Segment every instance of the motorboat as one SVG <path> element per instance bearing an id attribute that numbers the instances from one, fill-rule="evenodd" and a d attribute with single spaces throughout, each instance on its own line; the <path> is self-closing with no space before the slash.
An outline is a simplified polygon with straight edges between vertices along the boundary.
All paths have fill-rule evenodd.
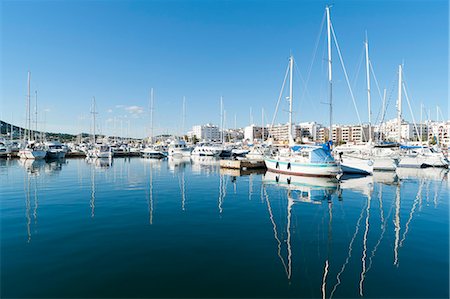
<path id="1" fill-rule="evenodd" d="M 24 148 L 20 149 L 18 154 L 21 159 L 33 159 L 37 160 L 46 158 L 47 152 L 42 146 L 38 144 L 34 141 L 28 141 L 24 147 Z"/>
<path id="2" fill-rule="evenodd" d="M 220 156 L 222 152 L 222 148 L 215 146 L 214 146 L 202 144 L 201 145 L 195 146 L 191 154 L 193 156 L 203 156 L 214 157 L 218 157 Z"/>
<path id="3" fill-rule="evenodd" d="M 149 146 L 141 150 L 142 157 L 147 158 L 153 158 L 160 159 L 166 157 L 165 153 L 157 146 Z"/>
<path id="4" fill-rule="evenodd" d="M 192 148 L 187 146 L 185 141 L 181 140 L 173 140 L 169 145 L 168 152 L 168 156 L 179 157 L 189 157 L 191 156 Z"/>
<path id="5" fill-rule="evenodd" d="M 0 158 L 5 158 L 12 154 L 10 153 L 12 152 L 11 147 L 8 142 L 4 140 L 0 140 Z"/>
<path id="6" fill-rule="evenodd" d="M 45 142 L 44 145 L 47 152 L 47 157 L 45 158 L 52 159 L 61 159 L 65 158 L 67 151 L 66 147 L 61 143 L 58 141 L 51 141 L 49 142 Z"/>
<path id="7" fill-rule="evenodd" d="M 110 146 L 106 144 L 96 144 L 93 149 L 89 150 L 88 151 L 88 155 L 86 155 L 90 158 L 106 158 L 111 159 L 113 156 L 113 152 Z"/>
<path id="8" fill-rule="evenodd" d="M 424 146 L 400 146 L 401 154 L 399 163 L 399 167 L 423 168 L 432 167 L 440 167 L 449 168 L 449 162 L 440 149 L 432 147 Z"/>

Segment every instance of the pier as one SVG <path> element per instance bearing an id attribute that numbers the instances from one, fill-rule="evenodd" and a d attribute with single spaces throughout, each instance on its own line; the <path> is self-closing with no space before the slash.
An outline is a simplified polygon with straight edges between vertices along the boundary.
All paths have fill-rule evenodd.
<path id="1" fill-rule="evenodd" d="M 230 160 L 222 159 L 224 160 L 220 160 L 220 166 L 221 168 L 234 169 L 242 170 L 261 169 L 265 169 L 266 167 L 264 161 L 260 160 L 254 160 L 256 161 L 248 160 Z"/>

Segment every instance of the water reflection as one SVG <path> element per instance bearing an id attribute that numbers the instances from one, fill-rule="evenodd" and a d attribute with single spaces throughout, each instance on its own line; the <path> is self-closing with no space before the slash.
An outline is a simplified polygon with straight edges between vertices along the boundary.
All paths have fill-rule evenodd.
<path id="1" fill-rule="evenodd" d="M 108 159 L 56 161 L 51 162 L 19 160 L 24 179 L 26 242 L 31 242 L 37 227 L 38 212 L 43 216 L 50 205 L 39 205 L 39 190 L 49 174 L 62 173 L 71 166 L 78 167 L 73 178 L 80 180 L 79 189 L 84 190 L 83 213 L 87 210 L 86 198 L 89 197 L 90 216 L 94 219 L 98 188 L 120 187 L 121 178 L 129 184 L 130 177 L 137 176 L 136 188 L 132 189 L 138 201 L 131 200 L 125 206 L 130 210 L 137 207 L 143 212 L 144 222 L 152 225 L 152 229 L 145 232 L 152 236 L 149 231 L 156 231 L 161 228 L 161 223 L 154 221 L 155 201 L 165 200 L 165 205 L 156 208 L 165 212 L 160 214 L 172 218 L 170 207 L 175 206 L 178 216 L 180 211 L 193 211 L 182 218 L 188 226 L 190 217 L 203 217 L 193 212 L 207 208 L 220 215 L 219 220 L 225 224 L 224 205 L 235 205 L 241 209 L 230 209 L 228 214 L 241 213 L 239 217 L 251 217 L 263 210 L 263 222 L 260 228 L 270 244 L 260 250 L 270 250 L 278 274 L 295 290 L 307 280 L 313 290 L 314 296 L 323 298 L 369 296 L 381 272 L 394 276 L 399 269 L 409 265 L 411 258 L 408 254 L 418 243 L 414 231 L 419 230 L 414 219 L 427 214 L 421 214 L 422 209 L 430 215 L 430 209 L 435 209 L 440 205 L 441 192 L 447 192 L 448 171 L 441 169 L 400 169 L 396 172 L 375 172 L 373 176 L 359 177 L 343 177 L 339 180 L 324 178 L 298 177 L 268 172 L 262 174 L 232 170 L 220 169 L 217 159 L 178 159 L 161 160 L 143 159 L 116 160 L 115 165 Z M 202 191 L 210 195 L 209 205 L 195 199 L 199 191 L 197 186 L 204 186 Z M 266 273 L 272 275 L 269 263 L 261 260 L 260 265 Z M 213 184 L 203 184 L 204 177 L 197 174 L 208 175 Z M 21 222 L 23 226 L 23 200 L 21 196 Z M 101 213 L 118 213 L 105 207 Z M 167 195 L 166 190 L 175 191 L 174 195 Z M 252 213 L 244 213 L 245 208 L 252 209 Z M 106 173 L 113 173 L 115 178 L 109 178 Z M 137 201 L 144 206 L 133 206 Z M 149 249 L 159 242 L 152 242 Z M 232 233 L 240 234 L 239 228 Z M 229 240 L 236 236 L 228 235 Z M 118 194 L 117 201 L 122 201 Z M 95 225 L 94 220 L 88 225 Z"/>
<path id="2" fill-rule="evenodd" d="M 29 160 L 18 162 L 24 167 L 26 171 L 24 174 L 24 183 L 25 205 L 25 212 L 27 236 L 27 243 L 30 243 L 32 238 L 32 226 L 34 225 L 36 232 L 37 223 L 39 196 L 39 188 L 38 177 L 41 171 L 45 164 L 45 161 L 30 161 L 27 163 L 25 163 L 25 162 Z M 32 224 L 32 217 L 34 221 L 34 224 Z"/>
<path id="3" fill-rule="evenodd" d="M 321 291 L 322 298 L 332 298 L 342 282 L 342 276 L 350 262 L 359 234 L 361 242 L 360 263 L 360 271 L 358 287 L 360 297 L 366 296 L 364 290 L 366 278 L 373 265 L 376 253 L 380 246 L 389 227 L 389 219 L 392 219 L 394 242 L 386 245 L 393 248 L 393 263 L 395 267 L 399 267 L 399 251 L 404 245 L 415 214 L 421 205 L 424 188 L 428 185 L 434 184 L 435 193 L 433 198 L 439 198 L 439 192 L 442 188 L 443 182 L 447 180 L 447 170 L 435 169 L 429 172 L 415 169 L 411 170 L 407 169 L 396 172 L 386 172 L 376 173 L 372 176 L 358 177 L 343 177 L 339 181 L 325 178 L 298 177 L 268 172 L 263 175 L 264 195 L 270 221 L 277 246 L 277 255 L 290 282 L 292 275 L 292 260 L 296 255 L 295 251 L 291 244 L 291 229 L 295 229 L 291 223 L 292 213 L 301 212 L 301 207 L 293 210 L 293 206 L 297 203 L 308 203 L 314 205 L 321 205 L 326 204 L 328 214 L 326 251 L 322 268 Z M 349 197 L 358 192 L 365 201 L 355 225 L 353 234 L 348 244 L 346 257 L 336 274 L 335 281 L 331 288 L 327 284 L 336 261 L 331 258 L 331 249 L 333 230 L 333 198 L 343 200 L 348 192 Z M 280 226 L 276 223 L 270 200 L 270 196 L 286 201 L 285 237 L 281 239 L 278 231 Z M 402 199 L 402 180 L 413 180 L 417 189 L 416 195 L 406 217 L 402 215 L 401 203 Z M 383 206 L 383 196 L 385 192 L 392 205 L 386 217 Z M 272 191 L 269 196 L 267 189 L 271 187 L 276 187 L 286 191 L 281 197 Z M 376 215 L 380 217 L 373 220 L 371 214 L 373 209 L 377 210 Z M 395 198 L 391 201 L 392 188 L 394 188 Z M 379 223 L 379 227 L 371 228 L 374 223 Z M 283 256 L 282 246 L 286 246 L 285 255 Z M 369 239 L 377 240 L 369 244 Z M 376 199 L 375 206 L 373 200 L 374 195 Z M 406 222 L 400 220 L 405 217 Z M 302 223 L 295 223 L 301 227 Z M 392 217 L 393 207 L 395 212 Z M 411 202 L 406 196 L 407 202 Z M 409 187 L 407 191 L 412 192 Z"/>

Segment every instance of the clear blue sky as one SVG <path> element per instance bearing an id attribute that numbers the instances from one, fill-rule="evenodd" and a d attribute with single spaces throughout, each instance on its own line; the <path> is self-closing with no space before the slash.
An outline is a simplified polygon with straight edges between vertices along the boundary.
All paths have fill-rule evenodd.
<path id="1" fill-rule="evenodd" d="M 116 132 L 120 134 L 121 120 L 124 135 L 130 120 L 131 136 L 144 136 L 148 130 L 149 117 L 148 108 L 150 88 L 155 89 L 155 108 L 154 125 L 156 133 L 180 133 L 182 121 L 182 97 L 186 96 L 186 130 L 194 124 L 211 123 L 220 124 L 220 95 L 224 97 L 227 126 L 233 127 L 236 114 L 238 127 L 250 123 L 250 106 L 255 123 L 261 123 L 261 108 L 265 109 L 268 120 L 272 117 L 290 54 L 294 54 L 300 75 L 306 80 L 311 63 L 312 69 L 307 91 L 298 74 L 294 81 L 295 121 L 317 121 L 327 125 L 328 119 L 327 106 L 321 103 L 327 100 L 325 52 L 325 30 L 319 33 L 327 1 L 1 1 L 1 94 L 0 119 L 22 125 L 25 121 L 25 105 L 28 69 L 32 72 L 32 91 L 38 90 L 39 127 L 43 128 L 44 115 L 47 130 L 74 133 L 89 130 L 89 114 L 92 96 L 96 96 L 99 125 L 103 133 L 113 134 L 112 119 L 116 118 Z M 420 118 L 420 102 L 431 110 L 432 118 L 436 119 L 436 104 L 441 107 L 444 117 L 448 118 L 448 12 L 448 1 L 345 1 L 335 0 L 331 12 L 331 17 L 354 90 L 362 120 L 367 121 L 364 63 L 358 72 L 366 29 L 368 34 L 371 58 L 380 87 L 388 89 L 388 119 L 395 116 L 396 89 L 392 89 L 399 64 L 404 62 L 405 78 L 416 119 Z M 358 123 L 335 49 L 333 53 L 335 123 Z M 373 117 L 376 118 L 382 105 L 372 77 Z M 283 101 L 282 111 L 278 113 L 277 122 L 287 122 L 287 102 Z M 403 112 L 407 119 L 411 119 L 407 103 Z M 317 38 L 319 38 L 316 59 L 312 59 Z"/>

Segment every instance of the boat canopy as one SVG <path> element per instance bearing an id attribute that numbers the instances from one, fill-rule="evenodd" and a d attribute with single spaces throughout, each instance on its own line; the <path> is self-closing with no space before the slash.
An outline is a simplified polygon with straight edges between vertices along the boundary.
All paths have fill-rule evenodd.
<path id="1" fill-rule="evenodd" d="M 310 158 L 310 162 L 313 163 L 321 163 L 334 162 L 334 158 L 331 155 L 331 153 L 323 148 L 317 148 L 312 151 L 311 150 Z"/>

